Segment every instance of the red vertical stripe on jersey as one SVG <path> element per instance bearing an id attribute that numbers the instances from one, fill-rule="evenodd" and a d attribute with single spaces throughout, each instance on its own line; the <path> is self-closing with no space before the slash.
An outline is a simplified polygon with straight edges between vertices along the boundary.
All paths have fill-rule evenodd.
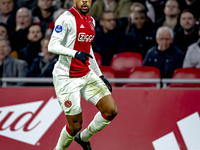
<path id="1" fill-rule="evenodd" d="M 74 7 L 69 10 L 74 16 L 76 21 L 76 32 L 77 30 L 76 38 L 74 46 L 74 50 L 81 51 L 83 51 L 87 53 L 90 53 L 90 47 L 95 34 L 93 20 L 89 15 L 85 16 L 83 15 L 77 10 Z M 86 60 L 86 65 L 85 65 L 80 61 L 74 58 L 72 58 L 71 63 L 71 68 L 70 66 L 69 74 L 70 78 L 74 78 L 81 77 L 87 74 L 90 70 L 88 66 L 89 66 L 89 57 L 87 61 Z"/>

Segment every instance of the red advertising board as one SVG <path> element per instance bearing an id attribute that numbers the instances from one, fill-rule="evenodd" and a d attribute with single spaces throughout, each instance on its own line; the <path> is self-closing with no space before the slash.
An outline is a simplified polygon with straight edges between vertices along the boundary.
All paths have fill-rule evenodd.
<path id="1" fill-rule="evenodd" d="M 200 149 L 200 120 L 199 116 L 200 110 L 200 90 L 163 89 L 113 89 L 113 96 L 117 104 L 119 112 L 118 116 L 104 129 L 96 134 L 91 139 L 91 145 L 94 150 L 152 150 L 171 149 L 175 150 Z M 67 123 L 65 116 L 60 108 L 53 88 L 2 88 L 0 91 L 0 150 L 53 150 L 57 142 L 61 129 Z M 88 125 L 93 118 L 96 112 L 98 111 L 96 107 L 82 99 L 83 119 L 83 129 Z M 81 150 L 82 148 L 73 141 L 68 150 Z"/>

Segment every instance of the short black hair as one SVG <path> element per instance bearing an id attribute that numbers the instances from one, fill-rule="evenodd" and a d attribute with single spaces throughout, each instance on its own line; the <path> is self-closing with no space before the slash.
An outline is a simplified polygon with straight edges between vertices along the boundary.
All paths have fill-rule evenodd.
<path id="1" fill-rule="evenodd" d="M 3 24 L 5 23 L 0 23 L 0 26 L 3 26 L 6 30 L 8 35 L 8 29 L 7 25 Z"/>
<path id="2" fill-rule="evenodd" d="M 181 14 L 188 12 L 192 14 L 195 19 L 197 18 L 194 13 L 191 9 L 184 9 Z"/>
<path id="3" fill-rule="evenodd" d="M 105 19 L 104 18 L 104 14 L 111 13 L 115 14 L 113 13 L 115 12 L 108 10 L 106 11 L 105 11 L 101 14 L 100 19 L 101 20 Z"/>

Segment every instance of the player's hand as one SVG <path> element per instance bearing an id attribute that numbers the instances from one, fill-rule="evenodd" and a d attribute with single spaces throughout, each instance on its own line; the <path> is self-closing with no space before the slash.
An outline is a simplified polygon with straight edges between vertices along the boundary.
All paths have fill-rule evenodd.
<path id="1" fill-rule="evenodd" d="M 102 75 L 100 76 L 99 76 L 106 85 L 110 92 L 112 92 L 112 87 L 108 80 Z"/>
<path id="2" fill-rule="evenodd" d="M 87 61 L 88 57 L 93 58 L 91 55 L 85 52 L 81 52 L 80 51 L 76 52 L 74 58 L 79 60 L 80 61 L 84 64 L 86 65 L 86 59 Z"/>

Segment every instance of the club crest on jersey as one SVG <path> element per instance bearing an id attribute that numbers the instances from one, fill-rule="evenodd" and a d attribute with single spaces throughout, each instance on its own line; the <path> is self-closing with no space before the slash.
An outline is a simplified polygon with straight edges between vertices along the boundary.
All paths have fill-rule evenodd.
<path id="1" fill-rule="evenodd" d="M 70 108 L 72 106 L 72 102 L 70 100 L 66 100 L 64 103 L 64 104 L 66 108 Z"/>
<path id="2" fill-rule="evenodd" d="M 62 32 L 62 26 L 61 25 L 57 25 L 55 28 L 55 31 L 58 33 Z"/>

